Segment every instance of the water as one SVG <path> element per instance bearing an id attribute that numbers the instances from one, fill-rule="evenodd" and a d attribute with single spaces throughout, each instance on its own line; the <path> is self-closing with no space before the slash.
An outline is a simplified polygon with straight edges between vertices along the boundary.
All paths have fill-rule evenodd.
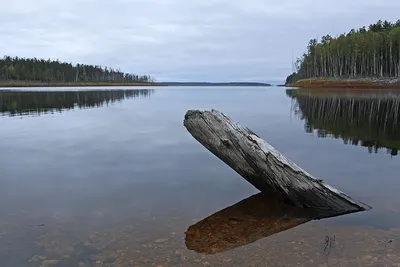
<path id="1" fill-rule="evenodd" d="M 399 98 L 396 93 L 349 93 L 343 94 L 287 91 L 283 88 L 173 87 L 147 88 L 53 88 L 9 90 L 0 93 L 0 267 L 22 266 L 330 266 L 399 266 L 400 260 L 400 201 L 398 176 L 400 139 L 398 117 Z M 212 109 L 220 110 L 253 131 L 310 173 L 374 208 L 370 211 L 315 221 L 299 211 L 258 195 L 258 191 L 193 139 L 183 126 L 184 113 L 189 109 Z"/>

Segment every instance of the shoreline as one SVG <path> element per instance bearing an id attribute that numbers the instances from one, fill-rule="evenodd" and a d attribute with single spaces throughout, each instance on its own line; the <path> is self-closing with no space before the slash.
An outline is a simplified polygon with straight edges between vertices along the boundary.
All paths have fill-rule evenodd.
<path id="1" fill-rule="evenodd" d="M 224 83 L 170 83 L 166 82 L 154 83 L 134 83 L 112 82 L 36 82 L 14 81 L 0 81 L 0 88 L 16 88 L 27 87 L 31 88 L 40 87 L 99 87 L 103 86 L 112 87 L 137 86 L 135 87 L 144 86 L 159 86 L 163 87 L 167 86 L 180 87 L 188 86 L 201 87 L 238 87 L 242 86 L 259 87 L 269 87 L 273 86 L 269 84 L 255 83 Z"/>
<path id="2" fill-rule="evenodd" d="M 30 87 L 84 87 L 98 87 L 105 86 L 112 87 L 135 86 L 166 86 L 161 84 L 155 83 L 132 83 L 110 82 L 16 82 L 0 81 L 0 88 L 7 88 Z"/>
<path id="3" fill-rule="evenodd" d="M 340 79 L 318 78 L 313 78 L 311 79 L 303 79 L 296 82 L 295 83 L 285 84 L 285 87 L 310 88 L 315 88 L 315 89 L 319 88 L 340 89 L 368 89 L 372 90 L 377 89 L 400 89 L 400 79 L 371 79 L 367 78 L 363 79 Z"/>

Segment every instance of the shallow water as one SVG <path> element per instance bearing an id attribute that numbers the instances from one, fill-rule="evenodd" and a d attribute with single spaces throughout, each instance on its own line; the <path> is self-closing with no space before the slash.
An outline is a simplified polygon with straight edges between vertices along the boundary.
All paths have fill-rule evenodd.
<path id="1" fill-rule="evenodd" d="M 22 266 L 238 266 L 400 266 L 400 232 L 399 157 L 395 155 L 400 142 L 396 95 L 389 96 L 391 101 L 382 102 L 388 95 L 359 93 L 350 97 L 351 113 L 346 101 L 334 94 L 316 95 L 309 93 L 294 95 L 283 88 L 250 88 L 208 87 L 164 88 L 131 88 L 84 88 L 25 89 L 0 92 L 0 267 Z M 244 239 L 252 239 L 253 243 L 229 249 L 210 255 L 199 254 L 193 244 L 209 246 L 198 240 L 187 247 L 185 243 L 185 233 L 189 227 L 220 210 L 258 193 L 253 187 L 193 139 L 183 126 L 184 113 L 189 109 L 212 109 L 220 110 L 253 131 L 310 173 L 373 207 L 371 211 L 314 221 L 297 222 L 288 229 L 266 237 L 256 236 L 255 232 L 237 232 Z M 228 233 L 217 233 L 214 226 L 213 236 L 219 234 L 223 240 Z M 368 111 L 372 114 L 367 121 L 363 116 Z"/>

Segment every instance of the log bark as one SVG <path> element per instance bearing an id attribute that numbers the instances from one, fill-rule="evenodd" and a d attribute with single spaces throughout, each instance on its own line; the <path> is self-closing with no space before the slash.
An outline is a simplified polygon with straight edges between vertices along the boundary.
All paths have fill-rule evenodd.
<path id="1" fill-rule="evenodd" d="M 288 159 L 273 147 L 249 129 L 234 122 L 229 117 L 214 109 L 210 111 L 188 110 L 185 116 L 184 125 L 191 135 L 206 148 L 216 156 L 228 165 L 250 183 L 263 193 L 274 195 L 298 207 L 310 207 L 326 210 L 337 215 L 367 210 L 371 207 L 348 196 L 339 190 L 326 184 L 321 180 L 314 177 Z"/>

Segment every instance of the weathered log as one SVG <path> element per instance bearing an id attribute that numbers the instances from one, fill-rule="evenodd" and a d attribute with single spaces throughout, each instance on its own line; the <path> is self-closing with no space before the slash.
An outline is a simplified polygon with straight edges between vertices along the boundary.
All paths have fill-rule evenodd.
<path id="1" fill-rule="evenodd" d="M 212 254 L 218 253 L 252 243 L 258 240 L 290 229 L 315 219 L 320 219 L 333 216 L 325 211 L 319 211 L 313 208 L 301 208 L 291 205 L 285 204 L 272 196 L 262 193 L 258 193 L 231 206 L 223 209 L 190 226 L 186 232 L 185 243 L 187 248 L 199 253 Z"/>
<path id="2" fill-rule="evenodd" d="M 366 210 L 370 209 L 371 207 L 352 198 L 337 189 L 326 184 L 321 180 L 313 177 L 290 160 L 285 157 L 273 147 L 250 130 L 234 122 L 228 117 L 222 113 L 216 110 L 206 111 L 190 110 L 185 114 L 184 125 L 191 135 L 206 148 L 233 169 L 245 179 L 263 193 L 276 195 L 298 207 L 307 207 L 322 208 L 333 212 L 337 215 Z"/>

